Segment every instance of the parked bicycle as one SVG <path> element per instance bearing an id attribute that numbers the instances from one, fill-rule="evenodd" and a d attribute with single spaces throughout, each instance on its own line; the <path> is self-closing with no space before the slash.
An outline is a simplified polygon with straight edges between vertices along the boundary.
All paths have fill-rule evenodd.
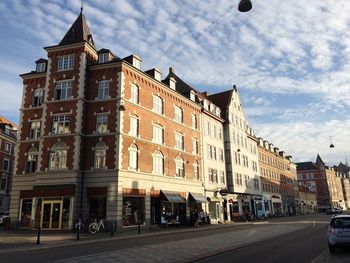
<path id="1" fill-rule="evenodd" d="M 104 224 L 102 219 L 101 219 L 97 222 L 96 218 L 94 221 L 95 222 L 90 223 L 89 228 L 89 232 L 93 234 L 97 233 L 98 232 L 103 229 L 104 231 L 105 227 Z"/>

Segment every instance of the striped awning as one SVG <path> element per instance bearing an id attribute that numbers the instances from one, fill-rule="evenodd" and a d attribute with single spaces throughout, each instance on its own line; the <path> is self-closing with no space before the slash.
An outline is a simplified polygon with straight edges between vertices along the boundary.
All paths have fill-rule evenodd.
<path id="1" fill-rule="evenodd" d="M 194 201 L 198 203 L 208 203 L 208 202 L 206 198 L 203 194 L 197 193 L 191 193 L 190 191 L 189 196 L 191 201 Z"/>
<path id="2" fill-rule="evenodd" d="M 168 202 L 175 203 L 184 203 L 186 202 L 185 198 L 183 198 L 179 192 L 171 191 L 167 191 L 161 190 L 161 196 L 167 200 Z"/>

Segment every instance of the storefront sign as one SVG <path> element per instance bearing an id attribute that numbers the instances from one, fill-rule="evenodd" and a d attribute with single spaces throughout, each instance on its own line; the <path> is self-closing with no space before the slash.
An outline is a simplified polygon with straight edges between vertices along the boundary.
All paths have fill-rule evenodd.
<path id="1" fill-rule="evenodd" d="M 228 190 L 226 189 L 221 189 L 219 192 L 221 196 L 227 196 L 228 194 Z"/>

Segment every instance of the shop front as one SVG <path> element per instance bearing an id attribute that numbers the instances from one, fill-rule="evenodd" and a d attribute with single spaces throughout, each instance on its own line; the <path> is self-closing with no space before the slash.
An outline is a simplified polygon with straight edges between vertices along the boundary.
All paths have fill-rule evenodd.
<path id="1" fill-rule="evenodd" d="M 126 228 L 129 227 L 134 227 L 140 225 L 145 225 L 145 202 L 146 190 L 142 189 L 135 189 L 123 188 L 123 196 L 122 219 L 122 227 Z"/>
<path id="2" fill-rule="evenodd" d="M 207 197 L 208 205 L 208 214 L 211 223 L 217 223 L 221 221 L 221 216 L 222 210 L 221 212 L 220 205 L 221 199 L 217 197 L 213 196 L 214 197 Z"/>
<path id="3" fill-rule="evenodd" d="M 106 218 L 106 213 L 107 193 L 107 187 L 90 187 L 92 188 L 87 188 L 87 196 L 89 211 L 88 215 L 89 221 L 97 220 L 101 219 L 105 220 Z"/>
<path id="4" fill-rule="evenodd" d="M 73 224 L 73 205 L 75 193 L 75 189 L 72 185 L 72 187 L 57 189 L 42 189 L 25 190 L 20 192 L 20 210 L 18 222 L 18 227 L 28 228 L 33 229 L 40 228 L 44 230 L 52 230 L 71 229 Z"/>
<path id="5" fill-rule="evenodd" d="M 161 190 L 159 195 L 160 201 L 159 205 L 160 211 L 159 216 L 160 214 L 160 225 L 183 225 L 187 223 L 186 214 L 186 200 L 184 196 L 187 193 L 183 193 L 172 191 Z"/>
<path id="6" fill-rule="evenodd" d="M 276 216 L 282 216 L 283 214 L 283 207 L 281 197 L 276 195 L 273 195 L 271 198 L 273 211 L 273 215 Z"/>
<path id="7" fill-rule="evenodd" d="M 196 217 L 198 221 L 198 222 L 204 224 L 209 223 L 209 219 L 207 214 L 203 209 L 203 205 L 201 204 L 209 203 L 203 194 L 190 192 L 189 194 L 188 201 L 190 209 L 190 222 L 196 223 L 195 222 Z"/>

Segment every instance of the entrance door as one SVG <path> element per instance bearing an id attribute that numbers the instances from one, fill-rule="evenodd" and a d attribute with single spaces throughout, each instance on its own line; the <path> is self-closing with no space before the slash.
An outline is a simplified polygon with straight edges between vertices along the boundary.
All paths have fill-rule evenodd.
<path id="1" fill-rule="evenodd" d="M 41 222 L 41 228 L 44 229 L 59 229 L 61 228 L 62 216 L 62 201 L 44 201 L 42 205 Z"/>

